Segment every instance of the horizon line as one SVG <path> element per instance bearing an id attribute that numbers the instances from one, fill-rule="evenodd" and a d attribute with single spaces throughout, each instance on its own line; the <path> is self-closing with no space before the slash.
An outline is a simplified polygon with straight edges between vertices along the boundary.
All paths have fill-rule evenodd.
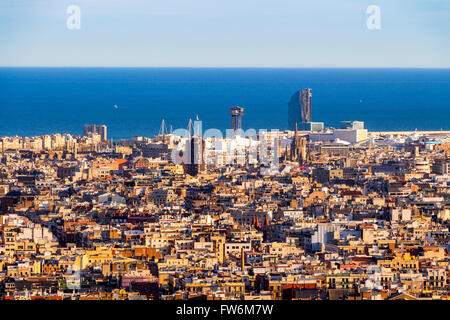
<path id="1" fill-rule="evenodd" d="M 25 66 L 14 66 L 0 65 L 0 68 L 4 69 L 9 68 L 62 68 L 86 68 L 84 69 L 93 68 L 103 68 L 132 69 L 374 69 L 372 70 L 390 69 L 409 70 L 413 69 L 430 70 L 428 69 L 439 70 L 450 70 L 450 66 L 448 67 L 335 67 L 316 67 L 318 66 L 310 67 L 289 67 L 263 66 L 259 67 L 253 66 L 53 66 L 47 65 Z"/>

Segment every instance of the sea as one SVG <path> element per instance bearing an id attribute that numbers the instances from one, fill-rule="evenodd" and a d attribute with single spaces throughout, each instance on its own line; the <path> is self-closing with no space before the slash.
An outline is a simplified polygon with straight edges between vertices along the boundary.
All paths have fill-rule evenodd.
<path id="1" fill-rule="evenodd" d="M 188 127 L 189 120 L 201 119 L 203 130 L 214 128 L 223 132 L 232 125 L 229 108 L 236 106 L 244 108 L 242 123 L 243 129 L 287 130 L 287 112 L 289 99 L 295 91 L 305 88 L 312 88 L 312 121 L 324 122 L 325 126 L 339 128 L 340 121 L 351 120 L 364 121 L 367 130 L 375 131 L 450 130 L 450 69 L 298 69 L 144 68 L 0 68 L 0 136 L 31 136 L 58 133 L 82 134 L 83 124 L 105 124 L 108 128 L 108 138 L 116 140 L 140 136 L 158 135 L 163 118 L 168 131 Z"/>

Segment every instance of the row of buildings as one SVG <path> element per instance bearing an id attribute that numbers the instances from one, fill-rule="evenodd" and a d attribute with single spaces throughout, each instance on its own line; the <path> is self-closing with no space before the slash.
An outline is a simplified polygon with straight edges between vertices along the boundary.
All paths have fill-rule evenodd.
<path id="1" fill-rule="evenodd" d="M 208 300 L 233 299 L 258 300 L 265 299 L 349 299 L 353 300 L 408 299 L 448 299 L 450 276 L 449 256 L 450 182 L 450 135 L 422 133 L 382 134 L 367 133 L 362 123 L 342 123 L 343 128 L 332 133 L 317 133 L 298 130 L 222 138 L 180 137 L 165 133 L 152 138 L 139 137 L 114 143 L 109 142 L 94 131 L 85 136 L 55 135 L 40 137 L 3 137 L 0 164 L 0 298 L 5 299 L 90 299 L 94 300 L 133 299 L 204 299 Z M 252 146 L 263 145 L 267 150 L 256 149 L 256 158 L 251 157 Z M 269 161 L 261 161 L 260 152 L 268 152 Z M 185 157 L 193 150 L 200 154 L 197 158 Z"/>

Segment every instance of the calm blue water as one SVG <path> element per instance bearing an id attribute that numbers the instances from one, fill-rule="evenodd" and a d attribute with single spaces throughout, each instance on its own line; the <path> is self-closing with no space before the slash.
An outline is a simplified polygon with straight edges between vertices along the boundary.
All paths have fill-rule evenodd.
<path id="1" fill-rule="evenodd" d="M 341 120 L 363 120 L 369 130 L 450 130 L 450 70 L 368 69 L 219 69 L 99 68 L 0 68 L 0 136 L 11 135 L 29 136 L 56 133 L 82 134 L 82 125 L 88 123 L 107 124 L 108 135 L 114 139 L 127 138 L 137 135 L 151 136 L 158 133 L 162 117 L 175 128 L 187 128 L 189 118 L 195 119 L 197 115 L 203 122 L 203 129 L 216 128 L 223 130 L 231 126 L 228 109 L 236 104 L 244 108 L 243 127 L 256 129 L 287 128 L 287 104 L 294 91 L 306 87 L 312 88 L 313 121 L 324 121 L 326 126 L 338 127 Z"/>

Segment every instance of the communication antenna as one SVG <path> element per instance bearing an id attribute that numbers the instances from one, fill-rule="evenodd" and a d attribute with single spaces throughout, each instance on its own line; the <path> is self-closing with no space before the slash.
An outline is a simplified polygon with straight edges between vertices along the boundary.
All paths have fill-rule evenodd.
<path id="1" fill-rule="evenodd" d="M 189 119 L 189 121 L 187 129 L 189 136 L 190 137 L 192 136 L 193 128 L 193 124 L 192 119 Z"/>
<path id="2" fill-rule="evenodd" d="M 165 143 L 167 131 L 167 129 L 164 118 L 163 117 L 159 133 L 160 134 L 158 135 L 163 137 L 163 143 Z"/>
<path id="3" fill-rule="evenodd" d="M 167 134 L 167 128 L 165 122 L 164 118 L 163 120 L 162 118 L 161 128 L 160 126 L 159 135 L 165 136 L 163 135 Z"/>

